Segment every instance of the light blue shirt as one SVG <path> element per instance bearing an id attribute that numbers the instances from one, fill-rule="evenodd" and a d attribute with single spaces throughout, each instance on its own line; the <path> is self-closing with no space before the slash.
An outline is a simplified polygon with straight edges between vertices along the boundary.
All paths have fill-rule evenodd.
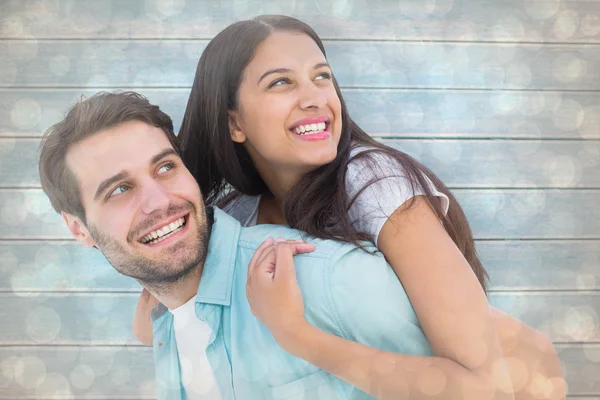
<path id="1" fill-rule="evenodd" d="M 433 355 L 403 287 L 381 253 L 371 244 L 366 244 L 370 254 L 350 244 L 306 237 L 302 232 L 284 226 L 265 225 L 243 228 L 236 219 L 215 208 L 213 225 L 208 252 L 195 303 L 196 316 L 211 327 L 212 333 L 205 353 L 214 372 L 223 400 L 302 399 L 372 399 L 368 395 L 349 384 L 299 358 L 293 357 L 278 346 L 272 335 L 252 313 L 246 295 L 247 267 L 256 249 L 268 237 L 306 240 L 317 245 L 314 252 L 294 257 L 297 278 L 304 298 L 306 317 L 310 323 L 329 333 L 387 351 L 417 355 Z M 181 380 L 179 360 L 173 324 L 173 315 L 161 304 L 153 312 L 155 365 L 158 400 L 184 400 L 185 396 Z"/>

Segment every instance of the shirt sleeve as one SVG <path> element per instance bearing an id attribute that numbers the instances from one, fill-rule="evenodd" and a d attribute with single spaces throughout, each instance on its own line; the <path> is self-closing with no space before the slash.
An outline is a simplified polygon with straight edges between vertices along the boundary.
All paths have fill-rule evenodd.
<path id="1" fill-rule="evenodd" d="M 335 316 L 339 330 L 347 339 L 386 351 L 416 355 L 432 355 L 431 349 L 403 286 L 381 253 L 376 252 L 372 255 L 355 247 L 331 264 L 325 283 L 329 296 L 330 313 Z"/>
<path id="2" fill-rule="evenodd" d="M 394 211 L 404 203 L 414 197 L 425 194 L 422 187 L 412 186 L 407 173 L 396 160 L 385 154 L 378 152 L 371 152 L 367 155 L 353 160 L 348 164 L 345 182 L 350 201 L 356 197 L 349 210 L 349 216 L 355 228 L 360 232 L 370 233 L 373 244 L 377 244 L 379 234 L 384 224 Z M 425 177 L 433 194 L 440 199 L 443 212 L 447 213 L 449 205 L 449 200 L 447 196 L 437 190 L 429 178 Z"/>

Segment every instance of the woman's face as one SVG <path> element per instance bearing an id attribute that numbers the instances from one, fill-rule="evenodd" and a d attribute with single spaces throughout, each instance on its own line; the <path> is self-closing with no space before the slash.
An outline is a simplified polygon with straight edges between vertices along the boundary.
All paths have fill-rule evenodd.
<path id="1" fill-rule="evenodd" d="M 294 32 L 274 32 L 257 47 L 253 59 L 246 67 L 238 92 L 238 109 L 230 112 L 230 132 L 233 140 L 244 145 L 263 178 L 271 171 L 287 174 L 302 174 L 335 160 L 341 133 L 341 104 L 333 84 L 331 69 L 317 44 L 307 35 Z"/>

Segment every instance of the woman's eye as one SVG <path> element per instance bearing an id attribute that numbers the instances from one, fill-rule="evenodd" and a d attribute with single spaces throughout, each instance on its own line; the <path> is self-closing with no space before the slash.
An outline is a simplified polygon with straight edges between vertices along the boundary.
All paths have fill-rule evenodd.
<path id="1" fill-rule="evenodd" d="M 281 78 L 272 82 L 269 86 L 269 88 L 275 87 L 277 86 L 281 86 L 284 84 L 290 83 L 290 80 L 286 78 Z"/>
<path id="2" fill-rule="evenodd" d="M 174 166 L 172 163 L 169 163 L 164 165 L 159 168 L 158 173 L 163 173 L 167 172 L 175 167 Z"/>
<path id="3" fill-rule="evenodd" d="M 316 79 L 326 79 L 331 80 L 332 77 L 330 73 L 326 72 L 324 73 L 320 73 L 322 74 L 317 75 Z"/>
<path id="4" fill-rule="evenodd" d="M 123 184 L 118 186 L 110 193 L 109 197 L 112 197 L 123 193 L 130 189 L 129 188 L 127 185 Z"/>

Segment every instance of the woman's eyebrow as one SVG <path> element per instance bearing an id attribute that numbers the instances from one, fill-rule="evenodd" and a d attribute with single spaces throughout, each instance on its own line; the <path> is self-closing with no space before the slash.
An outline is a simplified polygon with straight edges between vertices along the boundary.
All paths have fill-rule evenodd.
<path id="1" fill-rule="evenodd" d="M 275 68 L 277 69 L 272 69 L 268 70 L 264 73 L 261 76 L 257 81 L 257 85 L 267 76 L 271 74 L 280 73 L 288 73 L 293 71 L 292 69 L 286 68 Z M 323 68 L 321 67 L 327 67 L 331 69 L 330 65 L 326 62 L 321 62 L 314 65 L 313 69 Z"/>

